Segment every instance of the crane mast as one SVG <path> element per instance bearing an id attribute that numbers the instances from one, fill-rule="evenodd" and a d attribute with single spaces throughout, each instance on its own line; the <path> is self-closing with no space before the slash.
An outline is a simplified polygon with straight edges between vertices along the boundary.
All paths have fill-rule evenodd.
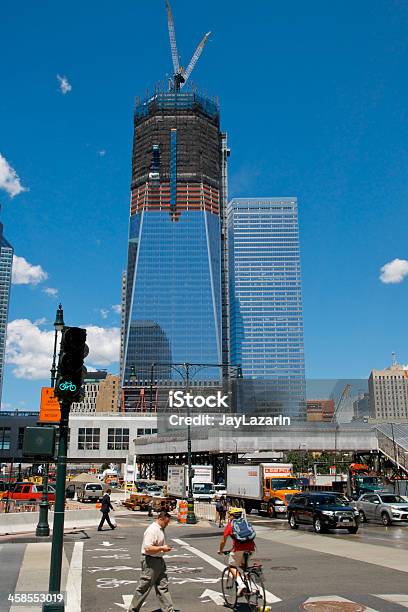
<path id="1" fill-rule="evenodd" d="M 173 75 L 173 84 L 175 92 L 180 90 L 188 79 L 192 72 L 201 54 L 211 32 L 207 32 L 197 47 L 186 70 L 184 71 L 179 62 L 179 56 L 177 48 L 175 29 L 174 22 L 170 7 L 169 0 L 166 0 L 166 4 L 168 28 L 173 67 L 174 74 Z"/>

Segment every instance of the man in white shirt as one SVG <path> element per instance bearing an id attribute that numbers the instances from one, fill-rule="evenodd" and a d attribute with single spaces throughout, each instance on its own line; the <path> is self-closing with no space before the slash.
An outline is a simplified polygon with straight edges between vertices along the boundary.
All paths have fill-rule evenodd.
<path id="1" fill-rule="evenodd" d="M 158 514 L 156 520 L 145 530 L 141 550 L 142 556 L 141 563 L 142 573 L 128 612 L 138 612 L 141 608 L 150 591 L 154 585 L 156 594 L 163 612 L 176 612 L 168 588 L 168 580 L 166 572 L 166 564 L 162 556 L 173 548 L 166 544 L 164 530 L 170 522 L 171 516 L 167 512 L 163 511 Z"/>

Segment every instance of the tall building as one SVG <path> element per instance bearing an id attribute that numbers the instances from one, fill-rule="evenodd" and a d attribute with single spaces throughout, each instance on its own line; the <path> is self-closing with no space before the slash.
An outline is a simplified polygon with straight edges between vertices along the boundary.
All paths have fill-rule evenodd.
<path id="1" fill-rule="evenodd" d="M 228 223 L 230 264 L 231 362 L 241 364 L 244 379 L 252 379 L 252 383 L 243 381 L 244 402 L 250 401 L 249 394 L 253 394 L 258 409 L 282 412 L 291 417 L 306 419 L 303 326 L 299 237 L 297 202 L 296 198 L 235 198 L 228 205 Z"/>
<path id="2" fill-rule="evenodd" d="M 4 373 L 5 352 L 6 344 L 6 338 L 8 318 L 10 293 L 14 249 L 6 239 L 3 234 L 3 224 L 0 222 L 0 401 L 1 401 Z"/>
<path id="3" fill-rule="evenodd" d="M 396 363 L 393 363 L 390 367 L 383 370 L 372 369 L 368 382 L 369 388 L 369 397 L 370 417 L 374 419 L 391 421 L 408 419 L 408 371 Z"/>
<path id="4" fill-rule="evenodd" d="M 98 412 L 117 412 L 118 408 L 119 376 L 109 374 L 104 370 L 99 371 L 91 371 L 86 374 L 84 378 L 84 397 L 82 401 L 73 403 L 71 407 L 71 412 L 78 414 L 92 414 Z"/>
<path id="5" fill-rule="evenodd" d="M 180 363 L 219 364 L 228 360 L 228 315 L 227 302 L 228 284 L 225 280 L 228 253 L 226 230 L 226 169 L 228 152 L 225 135 L 220 130 L 218 105 L 215 101 L 195 92 L 171 90 L 157 93 L 145 100 L 138 101 L 135 108 L 128 255 L 124 301 L 124 342 L 121 372 L 123 386 L 132 378 L 148 385 L 153 375 L 155 380 L 178 379 L 179 375 L 169 364 Z M 220 368 L 213 367 L 190 373 L 193 379 L 220 380 Z"/>

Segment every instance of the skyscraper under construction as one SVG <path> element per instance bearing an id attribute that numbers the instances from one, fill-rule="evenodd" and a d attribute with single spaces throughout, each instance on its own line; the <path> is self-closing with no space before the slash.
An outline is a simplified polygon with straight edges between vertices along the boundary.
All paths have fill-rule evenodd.
<path id="1" fill-rule="evenodd" d="M 218 364 L 228 362 L 228 284 L 225 279 L 227 266 L 226 221 L 227 186 L 227 136 L 220 131 L 219 109 L 216 101 L 191 88 L 183 87 L 204 45 L 208 33 L 198 47 L 185 73 L 178 65 L 178 57 L 172 46 L 175 74 L 173 83 L 167 91 L 157 91 L 150 97 L 137 101 L 135 106 L 127 273 L 124 295 L 123 314 L 122 385 L 132 377 L 139 381 L 149 381 L 153 375 L 155 380 L 169 381 L 178 377 L 176 368 L 171 365 L 179 363 Z M 195 375 L 201 380 L 220 381 L 220 367 L 207 367 Z M 170 41 L 175 32 L 168 6 Z"/>

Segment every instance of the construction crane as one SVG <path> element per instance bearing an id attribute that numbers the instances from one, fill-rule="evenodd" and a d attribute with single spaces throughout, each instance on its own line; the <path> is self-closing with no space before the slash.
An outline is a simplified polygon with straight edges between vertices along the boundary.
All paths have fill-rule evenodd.
<path id="1" fill-rule="evenodd" d="M 211 33 L 212 32 L 207 32 L 197 47 L 186 70 L 184 71 L 183 67 L 180 66 L 179 56 L 177 47 L 174 22 L 171 11 L 169 0 L 166 0 L 166 4 L 169 36 L 174 72 L 174 88 L 177 92 L 184 86 L 196 64 Z"/>
<path id="2" fill-rule="evenodd" d="M 333 422 L 337 421 L 337 417 L 344 403 L 349 397 L 352 386 L 351 384 L 347 384 L 343 389 L 341 394 L 334 411 L 332 418 L 332 422 Z"/>

